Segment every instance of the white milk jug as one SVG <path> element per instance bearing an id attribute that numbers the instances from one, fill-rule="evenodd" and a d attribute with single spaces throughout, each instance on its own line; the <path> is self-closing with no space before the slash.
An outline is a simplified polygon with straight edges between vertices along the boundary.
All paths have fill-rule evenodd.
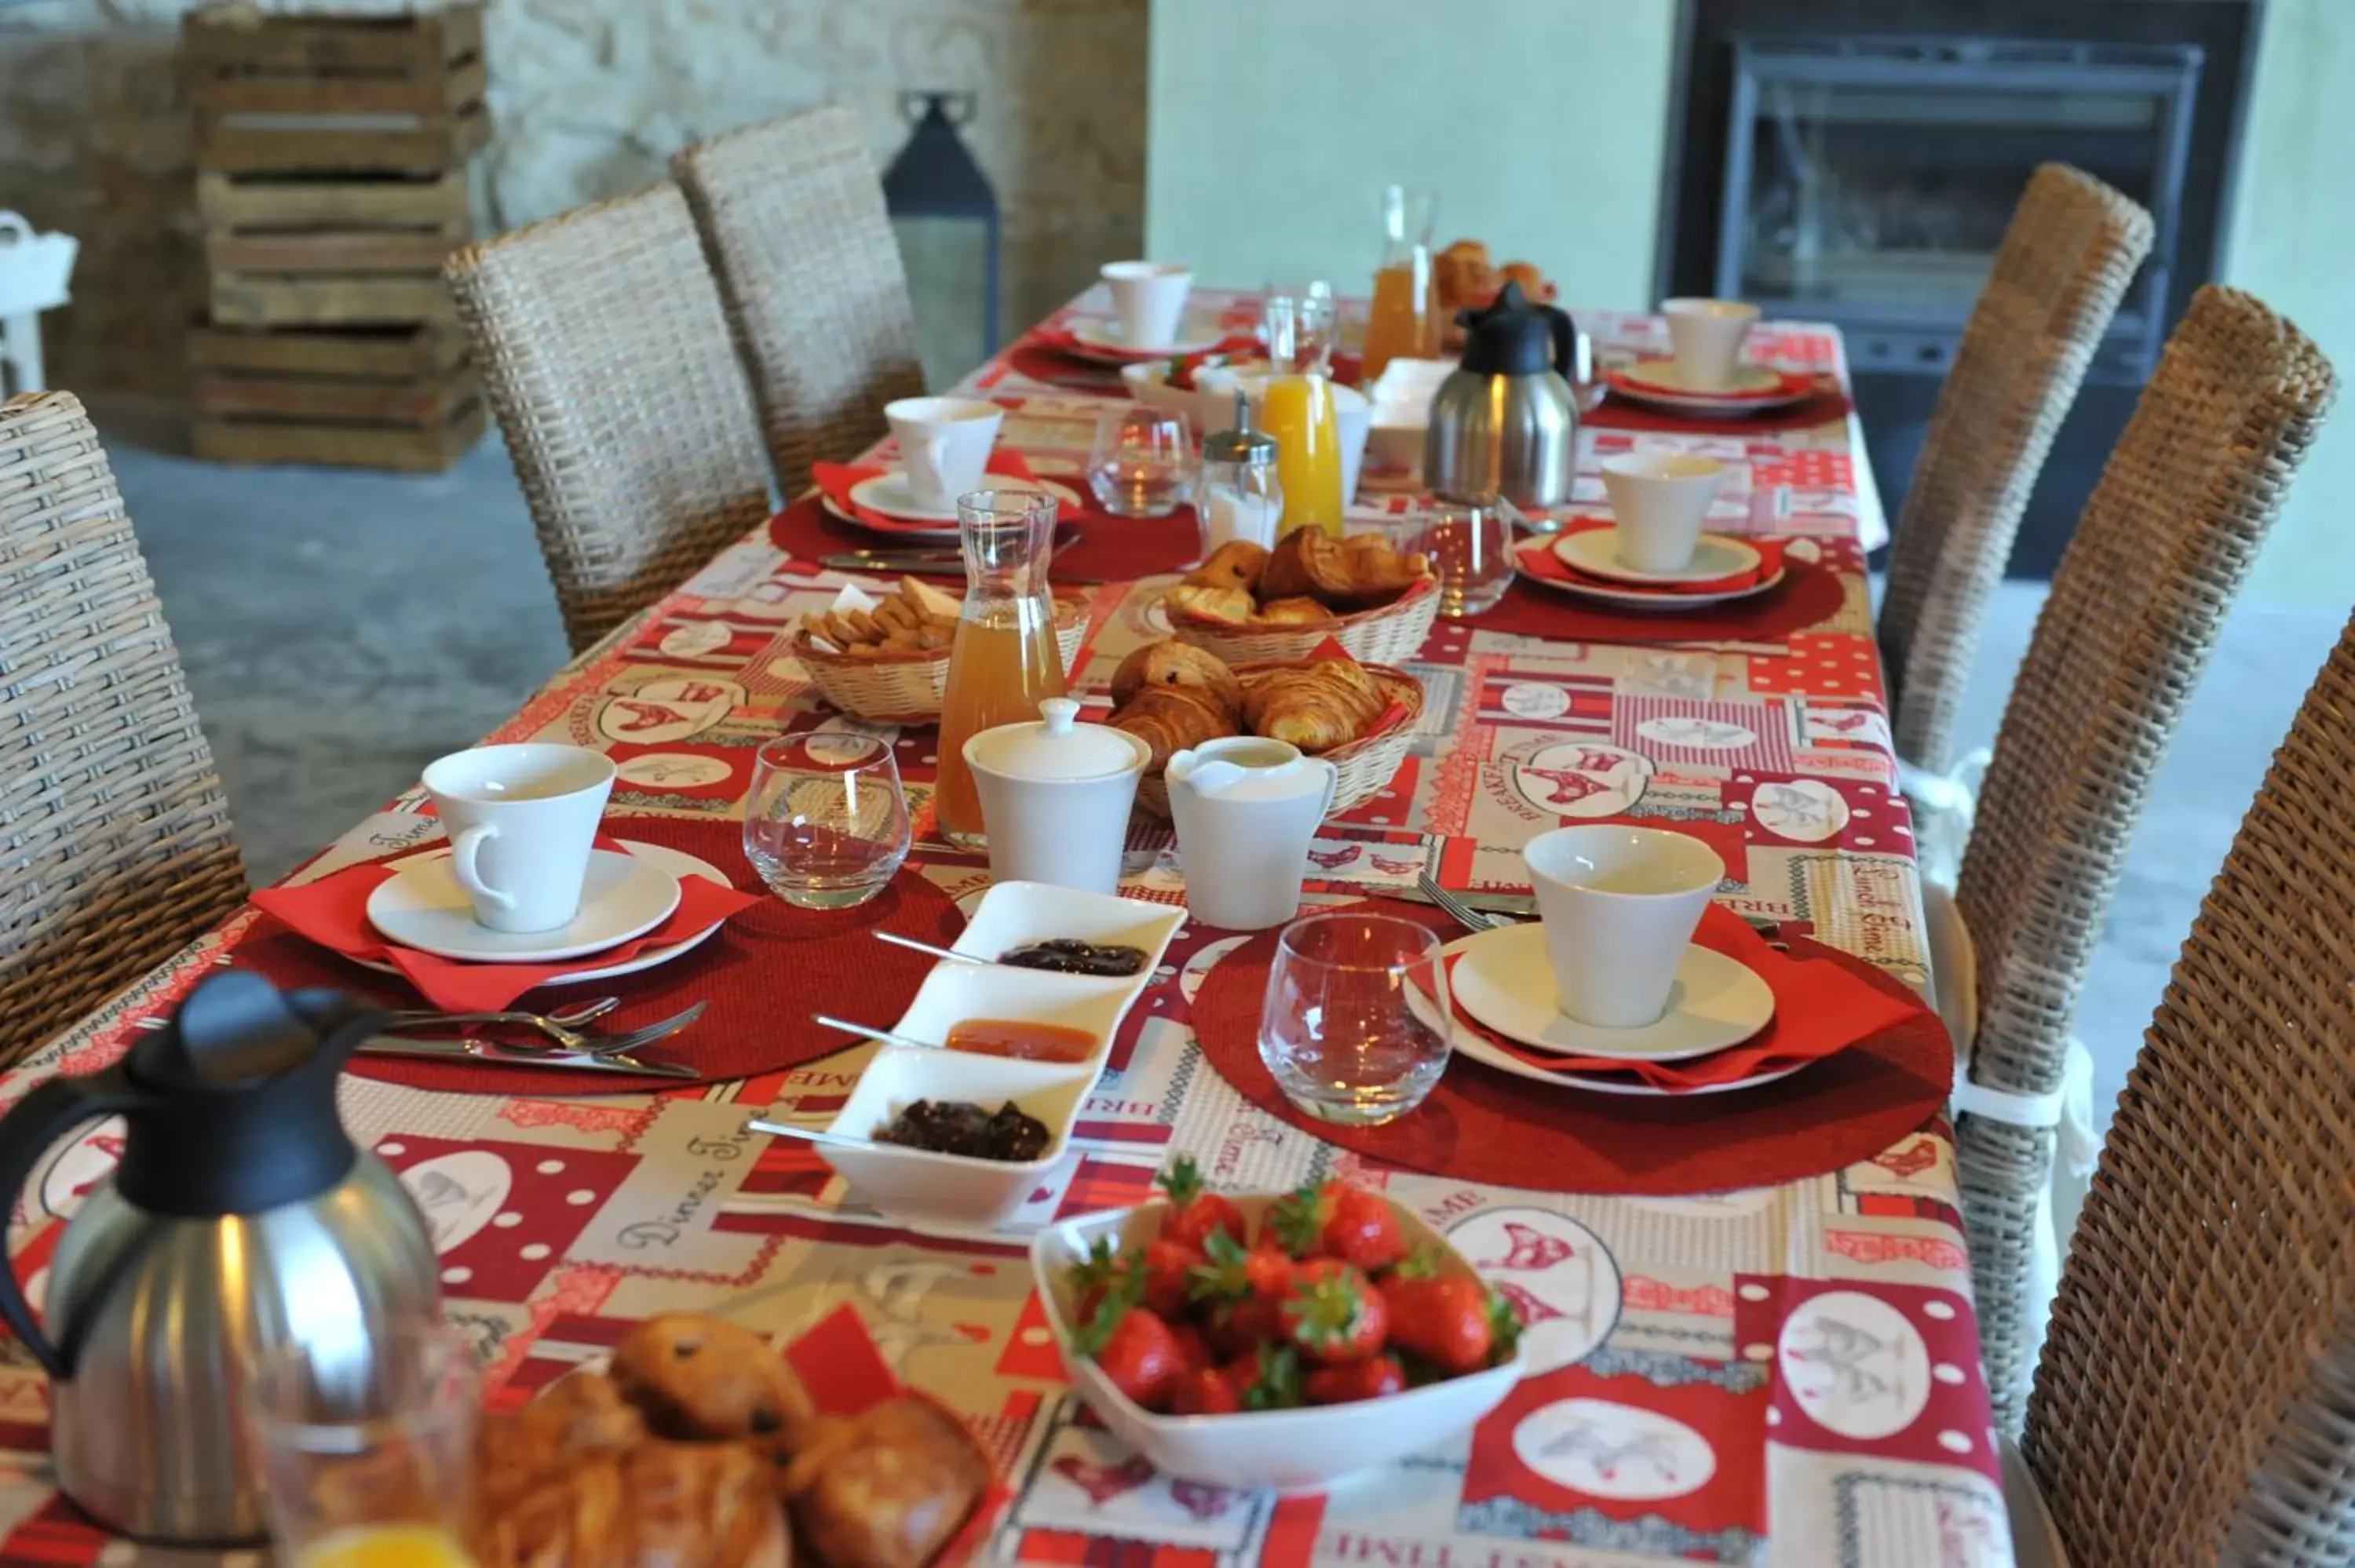
<path id="1" fill-rule="evenodd" d="M 1217 740 L 1172 755 L 1165 773 L 1187 888 L 1187 903 L 1194 916 L 1211 926 L 1241 931 L 1267 928 L 1289 921 L 1298 910 L 1310 846 L 1334 800 L 1338 777 L 1333 764 L 1305 756 L 1289 743 L 1242 736 Z"/>

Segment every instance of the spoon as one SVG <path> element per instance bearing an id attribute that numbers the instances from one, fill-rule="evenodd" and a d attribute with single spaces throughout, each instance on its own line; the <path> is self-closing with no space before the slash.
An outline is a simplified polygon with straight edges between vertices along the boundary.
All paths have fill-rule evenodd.
<path id="1" fill-rule="evenodd" d="M 866 1149 L 876 1147 L 871 1139 L 810 1128 L 755 1118 L 744 1124 L 747 1131 L 790 1138 L 825 1146 Z"/>
<path id="2" fill-rule="evenodd" d="M 824 1026 L 910 1048 L 927 1050 L 939 1050 L 946 1048 L 939 1044 L 897 1033 L 891 1031 L 845 1021 L 822 1014 L 812 1013 L 813 1020 Z"/>
<path id="3" fill-rule="evenodd" d="M 881 929 L 871 929 L 868 934 L 881 941 L 933 956 L 939 959 L 982 966 L 995 965 L 997 961 L 975 955 L 960 952 Z"/>

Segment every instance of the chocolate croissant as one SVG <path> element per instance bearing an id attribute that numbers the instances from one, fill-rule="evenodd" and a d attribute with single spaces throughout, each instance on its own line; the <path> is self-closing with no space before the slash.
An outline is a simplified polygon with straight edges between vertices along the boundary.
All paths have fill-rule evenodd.
<path id="1" fill-rule="evenodd" d="M 1221 545 L 1182 579 L 1185 584 L 1250 590 L 1256 587 L 1269 554 L 1265 547 L 1248 540 L 1236 539 Z"/>
<path id="2" fill-rule="evenodd" d="M 1125 707 L 1146 690 L 1167 687 L 1196 687 L 1209 694 L 1230 718 L 1240 711 L 1242 689 L 1232 672 L 1216 654 L 1174 640 L 1164 640 L 1138 647 L 1124 659 L 1111 679 L 1110 692 L 1116 707 Z"/>

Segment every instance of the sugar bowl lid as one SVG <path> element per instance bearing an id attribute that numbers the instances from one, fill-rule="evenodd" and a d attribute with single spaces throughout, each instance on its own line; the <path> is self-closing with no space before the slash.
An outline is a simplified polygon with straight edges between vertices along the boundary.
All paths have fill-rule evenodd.
<path id="1" fill-rule="evenodd" d="M 1080 705 L 1068 697 L 1050 697 L 1039 702 L 1040 720 L 997 726 L 975 735 L 965 741 L 963 752 L 969 766 L 1003 777 L 1041 782 L 1080 782 L 1114 778 L 1142 769 L 1151 755 L 1144 741 L 1109 726 L 1075 722 Z"/>

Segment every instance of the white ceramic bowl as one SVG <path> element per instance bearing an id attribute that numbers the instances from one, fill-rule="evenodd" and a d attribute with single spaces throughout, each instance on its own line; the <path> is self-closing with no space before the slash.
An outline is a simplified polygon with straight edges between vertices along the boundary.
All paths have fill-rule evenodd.
<path id="1" fill-rule="evenodd" d="M 1132 363 L 1121 366 L 1121 378 L 1133 397 L 1147 407 L 1184 414 L 1191 426 L 1199 427 L 1203 410 L 1199 392 L 1193 388 L 1178 388 L 1169 385 L 1170 362 L 1163 358 Z"/>
<path id="2" fill-rule="evenodd" d="M 1450 1441 L 1469 1430 L 1513 1388 L 1527 1369 L 1522 1351 L 1494 1368 L 1369 1402 L 1273 1411 L 1193 1416 L 1155 1414 L 1130 1402 L 1073 1343 L 1069 1270 L 1101 1236 L 1114 1238 L 1115 1248 L 1157 1236 L 1167 1204 L 1159 1202 L 1079 1216 L 1046 1227 L 1032 1240 L 1031 1261 L 1039 1297 L 1074 1384 L 1106 1427 L 1167 1475 L 1209 1485 L 1294 1491 L 1320 1489 L 1344 1478 Z M 1414 1251 L 1432 1253 L 1448 1271 L 1476 1275 L 1467 1261 L 1422 1219 L 1393 1202 L 1401 1235 Z M 1256 1235 L 1263 1213 L 1282 1193 L 1236 1199 Z"/>
<path id="3" fill-rule="evenodd" d="M 866 1139 L 909 1105 L 922 1098 L 971 1101 L 991 1108 L 1009 1100 L 1048 1127 L 1051 1139 L 1039 1158 L 1023 1163 L 959 1156 L 880 1142 L 859 1148 L 817 1145 L 820 1156 L 875 1207 L 920 1224 L 986 1229 L 1000 1224 L 1040 1184 L 1067 1152 L 1070 1131 L 1103 1065 L 1101 1054 L 1090 1063 L 1066 1065 L 1023 1061 L 958 1052 L 885 1045 L 872 1059 L 827 1131 Z"/>
<path id="4" fill-rule="evenodd" d="M 1187 911 L 1180 906 L 1031 882 L 1008 881 L 993 884 L 969 912 L 966 927 L 951 945 L 954 951 L 992 959 L 1015 947 L 1041 940 L 1060 938 L 1136 947 L 1147 953 L 1147 963 L 1128 983 L 1141 992 L 1170 941 L 1186 922 Z"/>

